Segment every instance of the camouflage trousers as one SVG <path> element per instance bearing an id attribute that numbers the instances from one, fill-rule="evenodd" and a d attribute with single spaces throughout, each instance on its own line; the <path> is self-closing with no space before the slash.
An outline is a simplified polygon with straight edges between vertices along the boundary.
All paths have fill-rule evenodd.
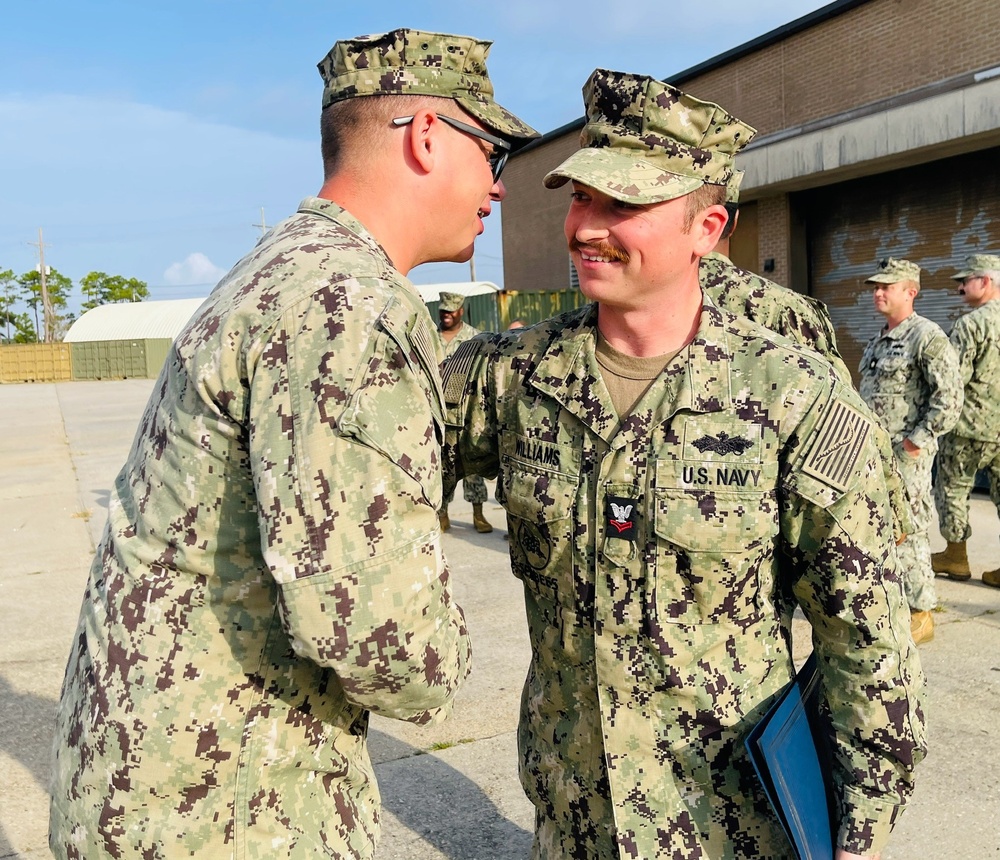
<path id="1" fill-rule="evenodd" d="M 463 483 L 463 498 L 468 502 L 474 504 L 481 504 L 487 501 L 488 494 L 485 481 L 481 476 L 475 475 L 469 475 L 464 478 Z M 450 492 L 446 493 L 442 503 L 445 508 L 454 500 L 454 488 Z"/>
<path id="2" fill-rule="evenodd" d="M 972 535 L 969 520 L 969 497 L 978 470 L 984 469 L 988 472 L 991 498 L 1000 513 L 1000 443 L 973 439 L 948 434 L 941 439 L 938 457 L 938 470 L 934 494 L 941 535 L 949 542 L 964 542 Z"/>
<path id="3" fill-rule="evenodd" d="M 907 602 L 912 610 L 929 611 L 937 605 L 935 577 L 931 564 L 929 530 L 933 517 L 932 486 L 932 467 L 935 451 L 931 448 L 922 449 L 919 455 L 914 457 L 905 452 L 900 444 L 894 446 L 897 462 L 910 502 L 911 530 L 904 542 L 897 547 L 897 556 Z"/>

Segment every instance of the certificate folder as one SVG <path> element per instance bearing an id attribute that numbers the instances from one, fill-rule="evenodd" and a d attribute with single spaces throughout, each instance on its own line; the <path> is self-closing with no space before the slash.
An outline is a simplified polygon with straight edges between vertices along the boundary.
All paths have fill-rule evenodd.
<path id="1" fill-rule="evenodd" d="M 809 712 L 816 713 L 815 701 L 818 690 L 817 658 L 814 653 L 747 737 L 746 747 L 768 798 L 799 860 L 833 860 L 834 853 L 826 775 L 810 723 Z"/>

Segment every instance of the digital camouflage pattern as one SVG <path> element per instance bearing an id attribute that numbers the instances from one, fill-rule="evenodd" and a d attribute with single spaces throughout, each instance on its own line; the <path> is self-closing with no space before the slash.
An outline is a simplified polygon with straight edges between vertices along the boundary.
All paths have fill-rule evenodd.
<path id="1" fill-rule="evenodd" d="M 964 268 L 951 277 L 955 280 L 963 280 L 970 276 L 983 274 L 989 272 L 1000 272 L 1000 256 L 989 254 L 976 254 L 966 258 Z"/>
<path id="2" fill-rule="evenodd" d="M 451 292 L 442 292 L 439 294 L 438 307 L 439 311 L 449 311 L 454 312 L 459 310 L 464 307 L 465 296 L 463 294 Z"/>
<path id="3" fill-rule="evenodd" d="M 975 483 L 976 474 L 980 469 L 987 472 L 991 499 L 1000 514 L 1000 442 L 991 442 L 959 436 L 954 433 L 949 433 L 941 439 L 937 461 L 937 479 L 934 486 L 934 500 L 939 519 L 939 530 L 945 540 L 953 543 L 967 541 L 971 535 L 971 527 L 969 517 L 969 497 Z"/>
<path id="4" fill-rule="evenodd" d="M 543 179 L 547 188 L 558 188 L 573 179 L 629 203 L 652 203 L 678 198 L 707 183 L 725 186 L 734 179 L 734 155 L 752 139 L 756 131 L 714 103 L 700 100 L 664 82 L 646 76 L 596 69 L 584 85 L 583 92 L 587 120 L 580 137 L 581 148 Z"/>
<path id="5" fill-rule="evenodd" d="M 1000 441 L 1000 300 L 994 300 L 972 310 L 957 319 L 952 328 L 949 340 L 957 353 L 964 392 L 964 400 L 961 415 L 953 431 L 958 436 L 990 442 Z"/>
<path id="6" fill-rule="evenodd" d="M 851 375 L 837 348 L 835 330 L 826 307 L 823 303 L 735 265 L 727 256 L 717 251 L 700 258 L 699 278 L 702 289 L 717 306 L 733 314 L 756 322 L 764 327 L 820 354 L 833 366 L 839 378 L 847 384 L 851 385 Z"/>
<path id="7" fill-rule="evenodd" d="M 715 251 L 701 258 L 698 277 L 703 291 L 719 307 L 733 314 L 753 321 L 819 354 L 830 363 L 840 380 L 846 385 L 853 386 L 851 375 L 837 348 L 835 330 L 826 307 L 821 301 L 799 293 L 737 266 L 725 255 Z M 910 515 L 911 506 L 902 478 L 896 465 L 890 440 L 880 426 L 874 426 L 872 432 L 884 466 L 884 474 L 893 515 L 893 529 L 898 539 L 914 530 Z"/>
<path id="8" fill-rule="evenodd" d="M 911 506 L 912 531 L 897 550 L 908 603 L 913 610 L 928 611 L 938 605 L 930 555 L 929 530 L 933 517 L 932 466 L 938 445 L 937 439 L 955 425 L 962 408 L 962 386 L 957 357 L 946 336 L 937 324 L 913 312 L 893 329 L 884 329 L 867 343 L 859 366 L 861 395 L 889 433 L 899 468 L 905 482 Z M 921 450 L 916 457 L 902 449 L 905 438 Z"/>
<path id="9" fill-rule="evenodd" d="M 591 305 L 518 332 L 482 337 L 462 347 L 446 365 L 444 384 L 450 425 L 445 462 L 498 480 L 498 498 L 507 511 L 512 570 L 523 581 L 533 656 L 523 692 L 519 732 L 522 785 L 537 809 L 534 858 L 788 859 L 793 855 L 755 777 L 743 745 L 746 734 L 793 675 L 790 645 L 792 612 L 799 605 L 812 625 L 822 673 L 822 714 L 835 738 L 834 780 L 840 845 L 862 854 L 880 850 L 912 787 L 912 771 L 925 752 L 920 696 L 923 680 L 895 562 L 882 469 L 865 405 L 819 357 L 706 303 L 695 340 L 672 360 L 623 422 L 616 414 L 596 361 L 596 307 Z"/>
<path id="10" fill-rule="evenodd" d="M 492 42 L 463 36 L 402 28 L 385 33 L 338 41 L 317 67 L 325 84 L 322 103 L 324 109 L 333 103 L 349 98 L 380 95 L 421 95 L 453 99 L 474 117 L 506 137 L 522 141 L 539 136 L 536 131 L 496 102 L 486 63 Z"/>
<path id="11" fill-rule="evenodd" d="M 1000 300 L 993 300 L 961 316 L 954 324 L 950 334 L 950 341 L 958 356 L 964 399 L 961 415 L 953 430 L 941 440 L 935 498 L 941 534 L 950 542 L 966 541 L 970 535 L 968 498 L 978 469 L 986 469 L 990 474 L 991 497 L 1000 512 Z"/>
<path id="12" fill-rule="evenodd" d="M 461 343 L 471 340 L 482 332 L 468 323 L 463 322 L 453 338 L 449 341 L 445 340 L 438 330 L 440 344 L 445 360 L 454 355 Z M 488 499 L 488 492 L 485 481 L 481 476 L 470 474 L 463 479 L 463 497 L 465 501 L 474 504 L 484 504 Z M 458 302 L 457 306 L 439 307 L 444 310 L 458 310 L 464 303 L 464 298 L 459 294 L 441 293 L 441 304 L 455 305 L 454 299 L 450 302 L 445 302 L 445 296 L 452 296 L 463 300 Z M 445 487 L 443 502 L 444 507 L 450 505 L 454 497 L 454 487 Z"/>
<path id="13" fill-rule="evenodd" d="M 876 273 L 867 279 L 865 283 L 875 283 L 892 284 L 904 281 L 911 281 L 919 285 L 921 271 L 919 265 L 911 261 L 890 257 L 881 259 L 878 263 Z"/>
<path id="14" fill-rule="evenodd" d="M 370 858 L 378 833 L 379 795 L 366 746 L 369 711 L 422 723 L 444 713 L 471 663 L 462 611 L 451 600 L 440 538 L 442 400 L 433 322 L 418 294 L 356 218 L 329 201 L 309 198 L 232 269 L 173 346 L 109 499 L 109 521 L 91 571 L 59 705 L 49 843 L 57 858 Z"/>

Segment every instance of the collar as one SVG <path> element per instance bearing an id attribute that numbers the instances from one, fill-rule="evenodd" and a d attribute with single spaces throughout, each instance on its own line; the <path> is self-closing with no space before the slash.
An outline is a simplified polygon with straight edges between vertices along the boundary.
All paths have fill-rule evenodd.
<path id="1" fill-rule="evenodd" d="M 694 338 L 662 371 L 618 431 L 619 423 L 596 359 L 597 321 L 597 304 L 592 304 L 548 342 L 526 382 L 555 400 L 614 448 L 620 447 L 643 428 L 665 422 L 679 411 L 706 413 L 726 410 L 732 406 L 731 347 L 722 312 L 704 296 L 699 326 Z M 647 419 L 645 410 L 652 410 Z"/>
<path id="2" fill-rule="evenodd" d="M 314 215 L 337 223 L 346 228 L 366 244 L 373 252 L 383 259 L 388 267 L 399 274 L 385 250 L 362 223 L 347 210 L 332 200 L 311 196 L 302 200 L 297 211 L 302 214 Z"/>
<path id="3" fill-rule="evenodd" d="M 906 333 L 915 323 L 918 318 L 918 314 L 914 311 L 896 326 L 892 329 L 886 329 L 884 326 L 880 337 L 892 339 L 901 339 Z"/>

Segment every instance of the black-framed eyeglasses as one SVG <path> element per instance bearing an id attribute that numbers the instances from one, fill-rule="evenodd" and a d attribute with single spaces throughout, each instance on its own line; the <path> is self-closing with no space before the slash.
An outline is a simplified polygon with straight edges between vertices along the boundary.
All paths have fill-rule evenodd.
<path id="1" fill-rule="evenodd" d="M 473 126 L 446 115 L 436 114 L 439 120 L 460 131 L 493 145 L 493 150 L 487 154 L 487 159 L 491 168 L 494 184 L 498 181 L 506 163 L 511 150 L 511 145 L 501 138 L 483 131 Z M 400 128 L 413 122 L 414 116 L 392 118 L 393 125 Z"/>

